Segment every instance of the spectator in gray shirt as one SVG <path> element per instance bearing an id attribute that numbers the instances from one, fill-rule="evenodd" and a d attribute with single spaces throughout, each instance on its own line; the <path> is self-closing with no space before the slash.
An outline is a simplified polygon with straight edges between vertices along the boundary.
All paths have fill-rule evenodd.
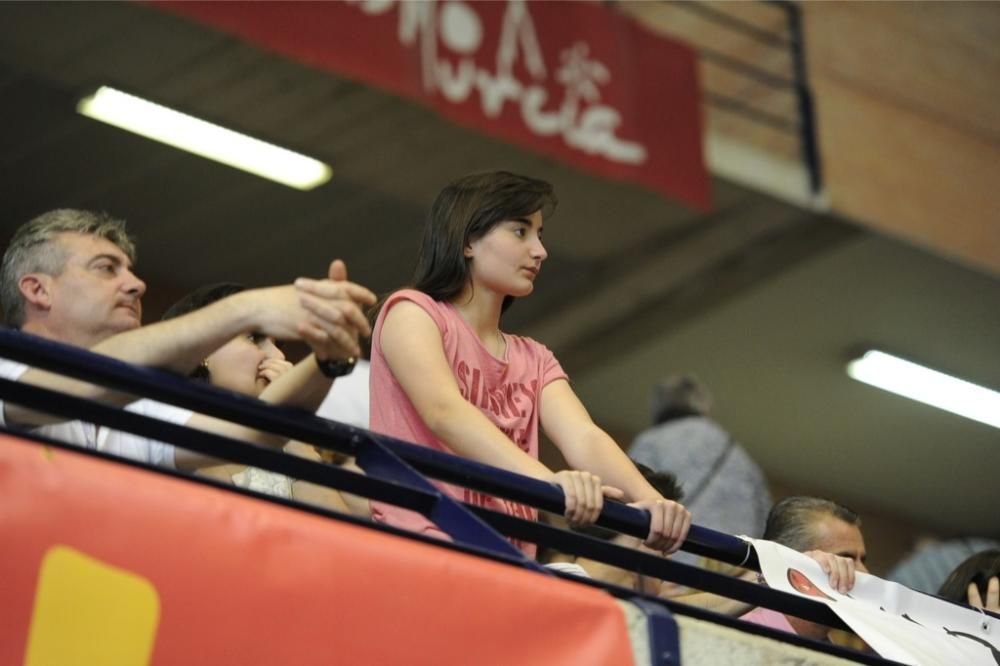
<path id="1" fill-rule="evenodd" d="M 732 534 L 760 537 L 763 533 L 771 498 L 764 475 L 742 446 L 709 416 L 712 400 L 708 390 L 695 377 L 681 375 L 667 377 L 653 388 L 651 403 L 654 425 L 636 437 L 628 453 L 632 458 L 656 470 L 674 474 L 683 485 L 686 502 L 695 524 Z M 688 563 L 695 563 L 698 557 L 685 553 L 677 553 L 674 559 Z"/>

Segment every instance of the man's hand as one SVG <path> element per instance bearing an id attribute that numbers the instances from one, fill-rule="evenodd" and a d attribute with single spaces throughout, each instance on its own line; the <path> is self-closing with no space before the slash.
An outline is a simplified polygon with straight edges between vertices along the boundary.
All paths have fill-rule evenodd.
<path id="1" fill-rule="evenodd" d="M 628 504 L 631 506 L 647 510 L 650 515 L 650 531 L 644 543 L 651 548 L 670 554 L 678 550 L 686 538 L 691 525 L 691 513 L 679 503 L 661 498 L 654 498 Z"/>
<path id="2" fill-rule="evenodd" d="M 830 586 L 842 594 L 849 592 L 855 584 L 855 560 L 818 550 L 813 550 L 803 553 L 807 556 L 815 560 L 821 567 L 828 577 Z"/>
<path id="3" fill-rule="evenodd" d="M 341 359 L 360 354 L 358 337 L 370 335 L 370 327 L 361 308 L 375 303 L 375 295 L 364 287 L 344 280 L 314 280 L 300 278 L 292 285 L 249 290 L 232 295 L 231 299 L 242 301 L 245 308 L 239 311 L 251 313 L 246 322 L 247 328 L 279 339 L 305 340 L 322 360 Z M 341 260 L 336 260 L 331 265 L 329 275 L 346 278 L 346 268 Z"/>
<path id="4" fill-rule="evenodd" d="M 331 263 L 326 280 L 314 280 L 299 278 L 294 284 L 300 298 L 299 304 L 311 315 L 297 328 L 299 333 L 320 360 L 339 360 L 360 355 L 359 337 L 368 337 L 372 331 L 362 308 L 375 304 L 376 297 L 370 290 L 348 281 L 346 264 L 338 259 Z"/>

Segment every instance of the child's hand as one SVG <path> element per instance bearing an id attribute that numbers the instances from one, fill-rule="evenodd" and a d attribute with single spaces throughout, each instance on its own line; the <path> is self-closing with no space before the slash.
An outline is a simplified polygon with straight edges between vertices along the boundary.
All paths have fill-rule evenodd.
<path id="1" fill-rule="evenodd" d="M 644 543 L 651 548 L 669 554 L 675 552 L 685 540 L 691 524 L 691 514 L 685 507 L 676 502 L 659 497 L 632 503 L 628 506 L 645 509 L 650 513 L 650 531 Z"/>
<path id="2" fill-rule="evenodd" d="M 565 498 L 565 517 L 571 526 L 590 524 L 596 521 L 602 509 L 604 495 L 613 499 L 620 499 L 625 496 L 622 490 L 601 484 L 600 478 L 586 471 L 564 470 L 555 474 L 554 483 L 563 490 Z"/>

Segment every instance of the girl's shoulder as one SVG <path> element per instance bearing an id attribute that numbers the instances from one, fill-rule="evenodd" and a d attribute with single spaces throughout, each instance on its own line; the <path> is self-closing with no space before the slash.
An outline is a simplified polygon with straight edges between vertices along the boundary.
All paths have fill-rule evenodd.
<path id="1" fill-rule="evenodd" d="M 430 296 L 416 289 L 404 288 L 391 293 L 384 301 L 379 311 L 378 318 L 379 323 L 384 320 L 390 309 L 401 302 L 408 301 L 413 303 L 422 309 L 440 326 L 450 318 L 451 309 L 447 303 L 435 300 Z"/>
<path id="2" fill-rule="evenodd" d="M 443 304 L 436 301 L 428 295 L 418 290 L 410 288 L 403 288 L 391 293 L 385 300 L 383 306 L 383 310 L 401 301 L 407 300 L 415 303 L 426 309 L 429 306 L 438 308 Z"/>

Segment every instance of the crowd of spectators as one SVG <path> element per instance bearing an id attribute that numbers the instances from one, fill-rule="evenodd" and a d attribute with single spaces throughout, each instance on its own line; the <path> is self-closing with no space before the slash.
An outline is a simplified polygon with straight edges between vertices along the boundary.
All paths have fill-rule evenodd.
<path id="1" fill-rule="evenodd" d="M 514 300 L 530 296 L 547 255 L 542 229 L 558 203 L 550 183 L 501 171 L 458 178 L 443 189 L 430 209 L 412 283 L 378 300 L 369 289 L 348 280 L 346 263 L 335 259 L 323 279 L 300 278 L 286 285 L 253 289 L 227 283 L 200 287 L 172 307 L 159 323 L 141 325 L 141 299 L 147 287 L 135 273 L 136 249 L 121 220 L 89 211 L 62 209 L 40 215 L 17 230 L 3 257 L 1 296 L 6 326 L 135 364 L 163 368 L 272 404 L 292 406 L 555 484 L 565 495 L 564 521 L 572 528 L 619 545 L 670 555 L 682 545 L 692 521 L 724 532 L 766 538 L 809 555 L 822 566 L 833 588 L 848 592 L 858 571 L 866 572 L 861 518 L 842 505 L 816 497 L 789 497 L 772 506 L 765 477 L 746 450 L 712 418 L 709 391 L 691 376 L 669 377 L 653 389 L 653 425 L 630 446 L 631 457 L 591 419 L 553 353 L 538 341 L 502 330 L 502 315 Z M 0 405 L 0 425 L 28 429 L 86 447 L 154 464 L 192 471 L 255 490 L 312 503 L 446 539 L 427 518 L 382 502 L 371 502 L 259 469 L 238 466 L 160 442 L 82 422 L 68 422 L 10 403 Z M 0 376 L 120 405 L 132 411 L 226 435 L 318 461 L 325 459 L 314 447 L 181 409 L 123 394 L 1 359 Z M 828 628 L 764 609 L 678 587 L 589 560 L 547 551 L 540 556 L 552 567 L 690 603 L 819 640 L 827 640 Z M 1000 550 L 972 556 L 955 570 L 938 594 L 956 601 L 998 610 Z M 593 525 L 608 497 L 649 511 L 651 531 L 643 541 Z M 535 509 L 438 481 L 439 489 L 460 501 L 523 518 L 538 518 Z M 542 432 L 561 450 L 569 469 L 551 470 L 537 459 Z M 280 344 L 288 339 L 304 342 L 311 353 L 294 365 L 285 358 Z M 359 360 L 363 341 L 371 335 L 371 364 Z M 680 552 L 683 562 L 711 566 Z M 755 579 L 748 571 L 730 571 L 736 577 Z M 534 544 L 516 543 L 534 557 Z"/>

